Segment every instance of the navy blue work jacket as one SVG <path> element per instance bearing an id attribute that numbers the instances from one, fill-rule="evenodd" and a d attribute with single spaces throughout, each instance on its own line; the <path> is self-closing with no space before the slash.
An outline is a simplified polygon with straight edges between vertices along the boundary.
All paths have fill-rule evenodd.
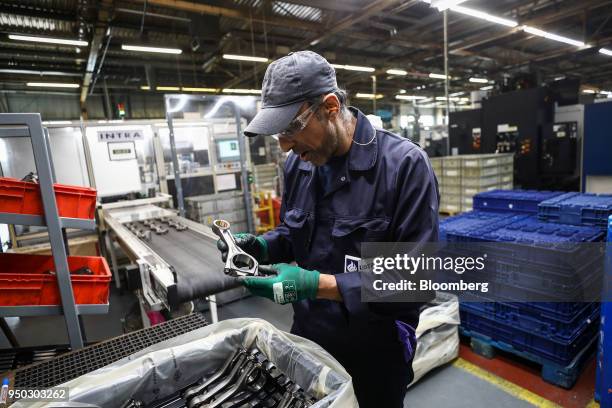
<path id="1" fill-rule="evenodd" d="M 263 236 L 268 243 L 270 259 L 273 263 L 294 261 L 302 268 L 335 275 L 343 302 L 324 300 L 308 300 L 294 303 L 294 323 L 292 332 L 315 341 L 334 355 L 365 347 L 384 347 L 391 342 L 398 342 L 397 320 L 417 328 L 420 303 L 365 303 L 361 301 L 361 282 L 359 272 L 355 272 L 355 258 L 360 258 L 360 243 L 365 242 L 409 242 L 438 241 L 438 189 L 437 182 L 426 153 L 411 141 L 381 129 L 375 129 L 364 115 L 352 107 L 351 111 L 357 118 L 354 141 L 342 165 L 336 166 L 324 194 L 319 192 L 318 167 L 301 160 L 298 155 L 290 153 L 285 165 L 285 177 L 279 226 Z M 415 344 L 405 344 L 412 350 Z"/>

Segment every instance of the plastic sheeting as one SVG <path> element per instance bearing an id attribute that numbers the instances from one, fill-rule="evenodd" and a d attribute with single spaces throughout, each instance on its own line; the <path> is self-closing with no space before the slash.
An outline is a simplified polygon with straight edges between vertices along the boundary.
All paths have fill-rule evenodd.
<path id="1" fill-rule="evenodd" d="M 56 403 L 15 403 L 12 407 L 57 407 L 61 406 L 80 407 L 92 406 L 107 407 L 119 407 L 128 399 L 133 398 L 148 403 L 169 395 L 191 384 L 215 371 L 236 348 L 257 347 L 284 373 L 313 397 L 319 399 L 312 408 L 345 408 L 358 407 L 350 377 L 341 365 L 329 354 L 319 346 L 309 340 L 280 331 L 266 321 L 258 319 L 231 319 L 207 326 L 153 346 L 110 365 L 87 374 L 61 385 L 69 388 L 70 402 L 61 404 Z"/>
<path id="2" fill-rule="evenodd" d="M 456 296 L 438 292 L 435 300 L 421 312 L 418 326 L 416 330 L 417 344 L 415 356 L 412 364 L 415 377 L 409 387 L 413 385 L 429 371 L 456 358 L 459 353 L 459 342 L 458 325 L 460 324 L 459 303 Z"/>

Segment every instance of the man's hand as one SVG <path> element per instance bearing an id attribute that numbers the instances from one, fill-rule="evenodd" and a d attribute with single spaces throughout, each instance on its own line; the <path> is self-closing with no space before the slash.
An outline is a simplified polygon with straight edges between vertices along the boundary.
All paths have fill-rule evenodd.
<path id="1" fill-rule="evenodd" d="M 268 249 L 267 242 L 261 237 L 246 233 L 233 234 L 237 246 L 247 253 L 252 256 L 260 263 L 265 264 L 268 260 Z M 228 247 L 220 238 L 217 242 L 217 247 L 221 252 L 223 262 L 226 262 L 228 253 Z"/>
<path id="2" fill-rule="evenodd" d="M 307 299 L 316 299 L 318 294 L 320 273 L 317 271 L 306 270 L 297 266 L 282 263 L 271 266 L 278 274 L 272 277 L 246 277 L 242 279 L 243 285 L 248 288 L 251 293 L 255 295 L 265 297 L 277 303 L 282 304 L 290 303 Z"/>

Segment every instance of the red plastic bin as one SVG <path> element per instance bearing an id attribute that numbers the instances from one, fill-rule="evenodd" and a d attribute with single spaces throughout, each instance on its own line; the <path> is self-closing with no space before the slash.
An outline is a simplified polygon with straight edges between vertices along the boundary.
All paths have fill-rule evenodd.
<path id="1" fill-rule="evenodd" d="M 274 197 L 276 198 L 273 198 L 273 208 L 276 226 L 280 224 L 280 212 L 282 200 L 278 197 Z"/>
<path id="2" fill-rule="evenodd" d="M 39 186 L 37 183 L 21 181 L 17 179 L 4 177 L 0 179 L 0 212 L 21 214 L 42 215 L 44 212 Z M 88 219 L 93 219 L 95 214 L 97 192 L 93 188 L 55 184 L 54 187 L 59 214 L 62 217 Z"/>
<path id="3" fill-rule="evenodd" d="M 46 255 L 14 254 L 6 253 L 0 255 L 0 306 L 61 305 L 61 300 L 56 275 L 50 271 L 56 271 L 52 256 Z M 71 274 L 71 280 L 76 304 L 107 304 L 109 299 L 109 286 L 111 279 L 111 274 L 106 260 L 102 257 L 92 257 L 70 256 L 68 260 L 69 270 L 73 272 L 84 267 L 91 269 L 93 275 Z"/>

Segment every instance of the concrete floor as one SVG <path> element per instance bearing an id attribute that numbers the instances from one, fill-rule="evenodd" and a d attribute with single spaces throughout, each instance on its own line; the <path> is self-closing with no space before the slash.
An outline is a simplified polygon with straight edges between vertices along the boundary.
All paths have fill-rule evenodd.
<path id="1" fill-rule="evenodd" d="M 474 408 L 495 406 L 497 408 L 524 408 L 534 406 L 516 398 L 493 385 L 461 369 L 448 365 L 429 374 L 408 391 L 405 401 L 405 407 L 416 408 L 426 407 L 449 408 Z M 6 319 L 22 346 L 30 346 L 68 343 L 63 317 L 58 316 L 43 317 L 13 318 Z M 282 330 L 289 330 L 292 322 L 292 309 L 290 305 L 280 306 L 261 298 L 250 297 L 219 308 L 219 319 L 226 319 L 240 317 L 257 317 L 267 320 Z M 123 324 L 122 320 L 135 305 L 135 298 L 130 294 L 120 295 L 114 288 L 111 293 L 110 310 L 108 315 L 83 317 L 87 340 L 91 342 L 123 334 Z M 0 335 L 0 348 L 5 348 L 10 346 L 4 337 Z"/>

